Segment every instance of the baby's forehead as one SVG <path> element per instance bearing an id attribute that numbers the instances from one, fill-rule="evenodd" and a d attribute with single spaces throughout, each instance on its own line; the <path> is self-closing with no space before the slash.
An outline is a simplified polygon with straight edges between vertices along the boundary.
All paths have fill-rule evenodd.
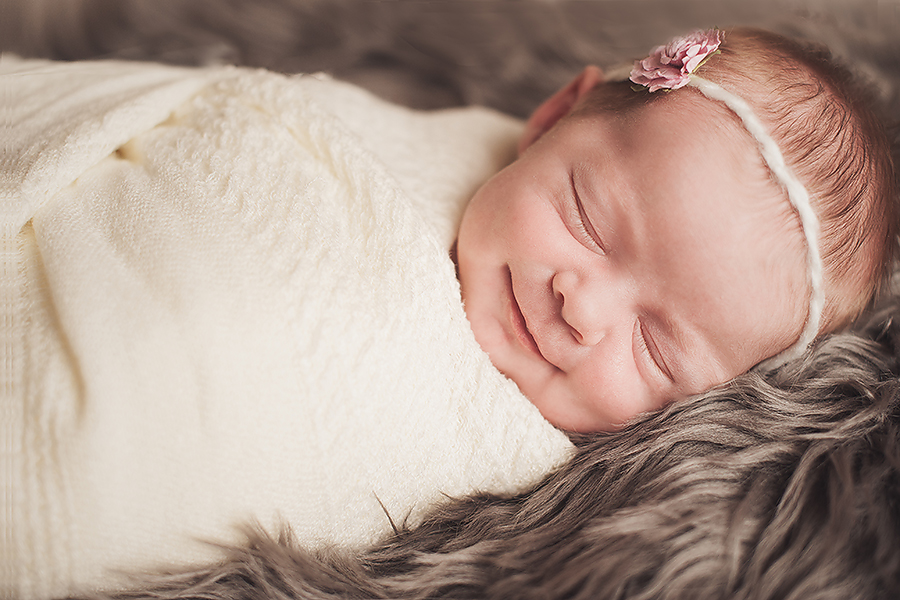
<path id="1" fill-rule="evenodd" d="M 741 119 L 724 104 L 711 99 L 694 89 L 685 88 L 672 92 L 658 92 L 652 95 L 644 91 L 635 91 L 634 94 L 646 94 L 640 101 L 621 106 L 607 107 L 597 103 L 580 114 L 587 117 L 580 121 L 580 127 L 596 127 L 599 121 L 600 125 L 615 128 L 623 138 L 636 137 L 652 139 L 655 143 L 643 145 L 644 149 L 649 152 L 665 153 L 670 147 L 681 141 L 699 140 L 716 150 L 763 165 L 758 143 L 747 130 Z"/>
<path id="2" fill-rule="evenodd" d="M 626 151 L 639 159 L 646 158 L 647 175 L 664 171 L 673 184 L 700 186 L 716 175 L 718 170 L 727 168 L 737 172 L 735 184 L 741 187 L 751 186 L 755 192 L 768 197 L 781 188 L 766 165 L 759 148 L 759 144 L 747 130 L 740 118 L 721 102 L 714 101 L 691 89 L 682 89 L 672 93 L 658 93 L 646 101 L 623 110 L 595 110 L 592 118 L 584 119 L 577 125 L 582 128 L 595 127 L 608 128 L 610 135 L 608 148 L 594 156 L 595 167 L 601 168 L 608 155 Z M 697 160 L 697 164 L 685 164 L 687 156 Z M 789 204 L 778 204 L 778 210 L 789 210 Z M 677 164 L 677 169 L 667 168 Z"/>

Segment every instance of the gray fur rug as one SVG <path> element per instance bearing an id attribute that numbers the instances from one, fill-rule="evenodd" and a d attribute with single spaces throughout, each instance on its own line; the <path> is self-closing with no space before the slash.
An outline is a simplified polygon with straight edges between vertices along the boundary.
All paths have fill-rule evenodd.
<path id="1" fill-rule="evenodd" d="M 617 433 L 579 437 L 577 458 L 526 494 L 510 498 L 484 496 L 451 500 L 413 530 L 398 523 L 396 535 L 362 553 L 302 551 L 287 532 L 261 532 L 248 524 L 246 545 L 229 549 L 228 560 L 189 572 L 137 576 L 133 590 L 111 595 L 116 598 L 247 599 L 330 598 L 815 599 L 900 599 L 900 295 L 895 293 L 848 333 L 827 338 L 809 358 L 766 378 L 750 373 L 727 387 L 665 409 Z M 421 109 L 479 102 L 522 117 L 589 61 L 609 67 L 643 54 L 672 35 L 698 27 L 747 23 L 827 44 L 873 84 L 888 122 L 900 123 L 900 0 L 711 1 L 691 0 L 340 0 L 1 0 L 0 50 L 59 59 L 118 58 L 186 64 L 235 63 L 288 72 L 326 70 L 396 101 Z"/>

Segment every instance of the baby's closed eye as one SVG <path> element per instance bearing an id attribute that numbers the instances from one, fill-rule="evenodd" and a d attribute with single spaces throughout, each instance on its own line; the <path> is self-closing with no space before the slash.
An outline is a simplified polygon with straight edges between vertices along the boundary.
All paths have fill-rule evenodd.
<path id="1" fill-rule="evenodd" d="M 573 201 L 566 206 L 571 206 L 570 214 L 567 220 L 567 224 L 574 237 L 588 248 L 605 255 L 607 251 L 601 239 L 587 214 L 586 210 L 575 179 L 574 172 L 571 172 L 569 178 Z"/>
<path id="2" fill-rule="evenodd" d="M 674 384 L 675 380 L 672 372 L 666 363 L 665 358 L 654 338 L 642 320 L 638 318 L 635 324 L 635 337 L 637 341 L 638 350 L 657 372 L 663 375 L 670 382 Z"/>

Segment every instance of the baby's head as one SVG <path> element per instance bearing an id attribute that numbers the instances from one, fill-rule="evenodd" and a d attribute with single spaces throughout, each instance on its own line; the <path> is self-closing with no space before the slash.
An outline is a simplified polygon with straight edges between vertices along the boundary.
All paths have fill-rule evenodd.
<path id="1" fill-rule="evenodd" d="M 767 360 L 801 353 L 812 339 L 844 327 L 867 306 L 887 275 L 896 236 L 893 171 L 888 143 L 879 125 L 844 72 L 822 55 L 764 31 L 737 30 L 724 33 L 724 42 L 694 73 L 686 88 L 650 92 L 630 82 L 605 82 L 599 69 L 590 67 L 533 113 L 520 143 L 520 158 L 486 183 L 469 203 L 459 231 L 457 256 L 463 299 L 475 336 L 496 367 L 514 381 L 550 422 L 564 429 L 583 431 L 611 430 L 635 415 L 721 384 Z M 778 151 L 761 149 L 770 141 L 781 151 L 787 170 L 778 167 Z M 634 71 L 637 82 L 656 84 Z"/>

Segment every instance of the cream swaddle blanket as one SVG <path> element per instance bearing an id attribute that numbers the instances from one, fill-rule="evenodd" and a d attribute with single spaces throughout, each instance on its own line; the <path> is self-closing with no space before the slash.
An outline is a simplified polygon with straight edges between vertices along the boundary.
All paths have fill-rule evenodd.
<path id="1" fill-rule="evenodd" d="M 419 113 L 389 104 L 346 84 L 322 78 L 228 68 L 190 69 L 113 62 L 63 64 L 5 58 L 0 69 L 3 110 L 11 125 L 3 150 L 4 256 L 4 450 L 4 595 L 31 599 L 125 584 L 123 572 L 216 559 L 216 550 L 200 541 L 240 542 L 237 525 L 255 520 L 271 531 L 287 523 L 304 546 L 363 546 L 391 532 L 390 518 L 415 524 L 436 502 L 474 492 L 514 493 L 526 489 L 570 456 L 572 447 L 490 363 L 469 330 L 448 251 L 467 200 L 480 183 L 511 159 L 520 123 L 482 108 Z"/>

